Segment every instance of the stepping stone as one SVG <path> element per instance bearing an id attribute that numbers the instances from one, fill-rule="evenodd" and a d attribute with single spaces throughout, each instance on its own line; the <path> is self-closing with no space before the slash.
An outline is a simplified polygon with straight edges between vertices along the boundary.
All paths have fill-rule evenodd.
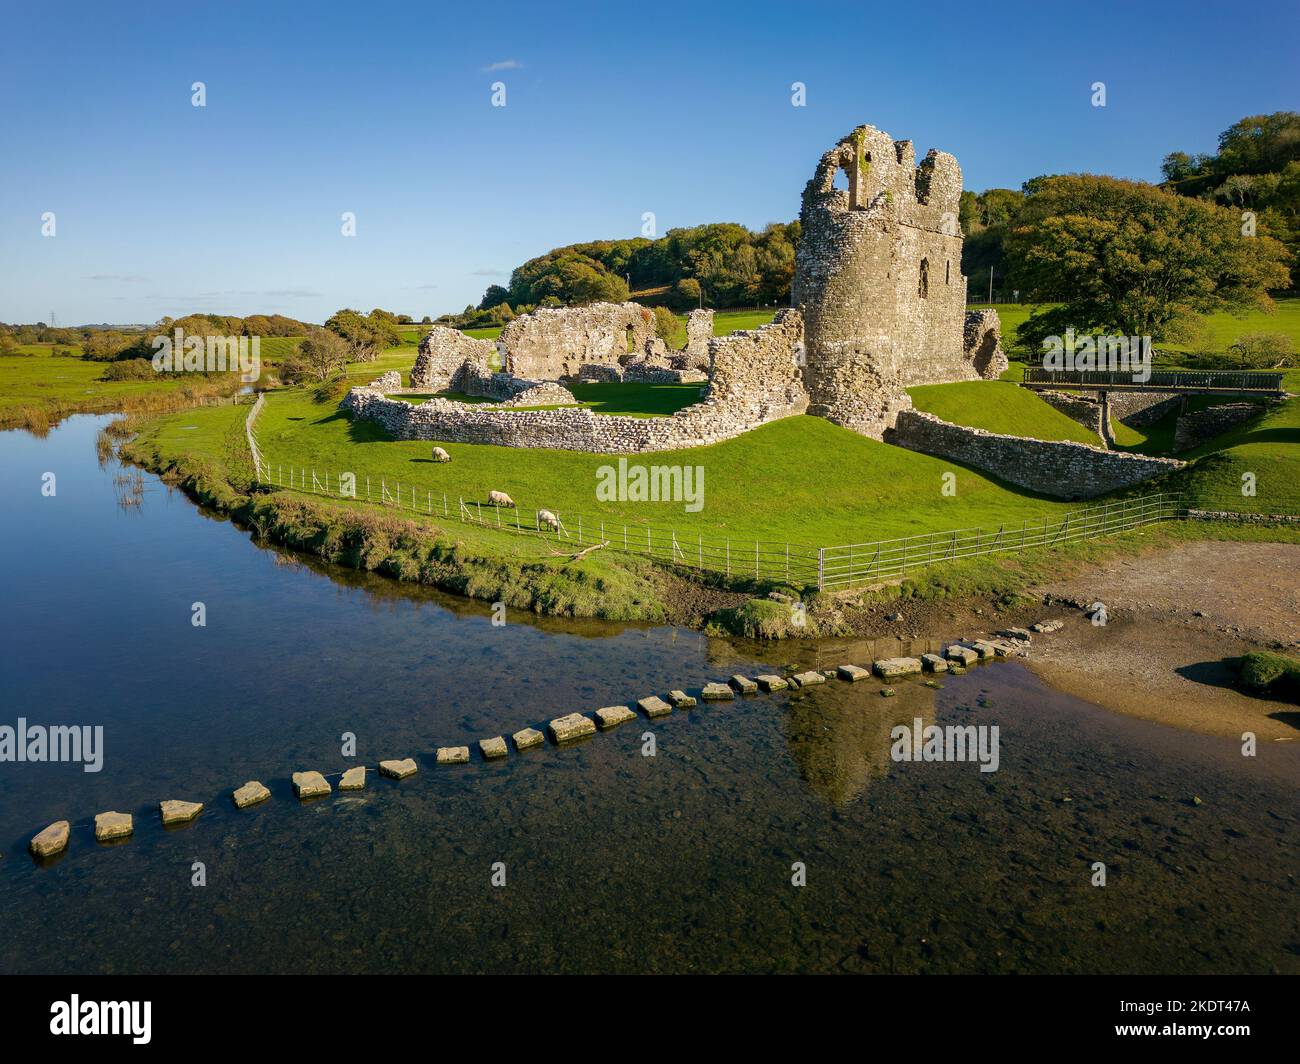
<path id="1" fill-rule="evenodd" d="M 299 799 L 307 799 L 324 796 L 330 794 L 332 789 L 321 773 L 314 771 L 294 772 L 291 777 L 294 790 Z"/>
<path id="2" fill-rule="evenodd" d="M 356 766 L 345 771 L 340 779 L 339 786 L 339 791 L 354 791 L 364 789 L 366 778 L 366 766 Z"/>
<path id="3" fill-rule="evenodd" d="M 379 770 L 382 775 L 399 780 L 404 779 L 416 773 L 418 766 L 412 757 L 399 760 L 392 759 L 379 762 Z"/>
<path id="4" fill-rule="evenodd" d="M 95 821 L 95 833 L 97 841 L 104 842 L 128 837 L 133 834 L 133 818 L 131 814 L 112 811 L 96 814 Z"/>
<path id="5" fill-rule="evenodd" d="M 233 799 L 236 807 L 242 809 L 256 804 L 265 800 L 270 797 L 270 791 L 258 781 L 249 781 L 233 792 Z"/>
<path id="6" fill-rule="evenodd" d="M 1008 640 L 997 640 L 990 643 L 998 657 L 1022 656 L 1027 655 L 1027 647 L 1025 644 Z"/>
<path id="7" fill-rule="evenodd" d="M 1004 638 L 1028 643 L 1032 641 L 1032 637 L 1030 631 L 1024 628 L 1018 627 L 1014 627 L 1008 629 L 1000 630 L 997 635 Z"/>
<path id="8" fill-rule="evenodd" d="M 1063 622 L 1058 619 L 1050 619 L 1036 622 L 1030 626 L 1031 631 L 1039 633 L 1052 633 L 1060 630 L 1063 626 Z"/>
<path id="9" fill-rule="evenodd" d="M 161 820 L 164 826 L 191 822 L 200 814 L 204 807 L 203 803 L 190 802 L 179 800 L 162 800 L 160 804 L 160 810 Z"/>
<path id="10" fill-rule="evenodd" d="M 769 674 L 756 677 L 756 681 L 761 690 L 768 692 L 772 692 L 782 690 L 789 687 L 788 682 L 781 677 Z"/>
<path id="11" fill-rule="evenodd" d="M 825 683 L 826 678 L 820 671 L 808 671 L 791 677 L 791 682 L 797 687 L 802 687 L 812 685 Z"/>
<path id="12" fill-rule="evenodd" d="M 672 712 L 672 707 L 657 696 L 649 696 L 638 700 L 637 707 L 648 716 L 652 718 L 666 716 Z"/>
<path id="13" fill-rule="evenodd" d="M 595 734 L 596 728 L 594 722 L 589 718 L 580 713 L 575 712 L 550 721 L 548 725 L 553 739 L 558 745 Z"/>
<path id="14" fill-rule="evenodd" d="M 921 656 L 922 667 L 925 671 L 936 672 L 944 672 L 948 671 L 950 663 L 940 655 L 932 653 L 926 653 Z"/>
<path id="15" fill-rule="evenodd" d="M 910 657 L 895 657 L 897 658 L 881 659 L 873 662 L 873 672 L 884 679 L 895 679 L 921 673 L 922 669 L 921 659 Z"/>
<path id="16" fill-rule="evenodd" d="M 436 763 L 441 764 L 464 764 L 469 762 L 469 746 L 459 746 L 455 747 L 441 747 L 436 750 Z"/>
<path id="17" fill-rule="evenodd" d="M 724 700 L 734 700 L 735 694 L 730 686 L 726 684 L 714 682 L 705 683 L 701 696 L 705 701 Z"/>
<path id="18" fill-rule="evenodd" d="M 540 745 L 544 742 L 544 736 L 541 731 L 531 728 L 525 728 L 513 734 L 512 738 L 518 751 L 522 751 Z"/>
<path id="19" fill-rule="evenodd" d="M 964 666 L 969 666 L 979 660 L 979 653 L 970 647 L 954 644 L 946 648 L 945 655 L 949 661 L 958 662 Z"/>
<path id="20" fill-rule="evenodd" d="M 70 823 L 66 820 L 62 820 L 53 823 L 34 836 L 29 843 L 29 850 L 33 856 L 40 858 L 50 857 L 62 852 L 67 848 L 70 835 Z"/>
<path id="21" fill-rule="evenodd" d="M 479 745 L 482 756 L 487 760 L 503 758 L 508 755 L 508 748 L 504 737 L 499 736 L 479 741 Z"/>
<path id="22" fill-rule="evenodd" d="M 603 730 L 612 728 L 629 720 L 635 719 L 636 714 L 625 705 L 598 708 L 595 712 L 598 726 Z"/>
<path id="23" fill-rule="evenodd" d="M 996 656 L 996 650 L 989 642 L 982 640 L 972 640 L 963 644 L 976 652 L 981 660 L 992 658 Z"/>
<path id="24" fill-rule="evenodd" d="M 734 674 L 729 681 L 730 685 L 736 689 L 739 693 L 747 695 L 756 693 L 758 689 L 757 684 L 749 678 L 739 674 Z"/>
<path id="25" fill-rule="evenodd" d="M 871 674 L 869 670 L 850 664 L 846 664 L 837 667 L 837 676 L 841 679 L 851 683 L 858 682 L 869 678 Z"/>
<path id="26" fill-rule="evenodd" d="M 669 691 L 668 700 L 675 708 L 681 709 L 694 708 L 697 703 L 695 698 L 680 690 Z"/>

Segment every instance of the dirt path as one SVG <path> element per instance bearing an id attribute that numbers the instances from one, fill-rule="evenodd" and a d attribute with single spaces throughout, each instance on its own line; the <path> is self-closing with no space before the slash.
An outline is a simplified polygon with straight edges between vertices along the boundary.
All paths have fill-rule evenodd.
<path id="1" fill-rule="evenodd" d="M 1223 735 L 1254 731 L 1261 740 L 1300 739 L 1300 707 L 1254 698 L 1231 688 L 1232 675 L 1221 661 L 1253 649 L 1273 649 L 1300 655 L 1300 544 L 1202 541 L 1139 556 L 1112 559 L 1084 573 L 1036 587 L 1032 593 L 1076 603 L 1105 602 L 1110 620 L 1103 628 L 1090 624 L 1077 609 L 1064 609 L 1065 631 L 1036 639 L 1029 666 L 1055 686 L 1107 708 L 1148 719 Z"/>

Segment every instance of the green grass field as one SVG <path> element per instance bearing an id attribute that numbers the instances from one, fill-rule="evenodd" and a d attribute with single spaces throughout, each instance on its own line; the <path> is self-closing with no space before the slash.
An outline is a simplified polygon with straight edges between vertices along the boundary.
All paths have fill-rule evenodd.
<path id="1" fill-rule="evenodd" d="M 1045 402 L 1034 393 L 1007 381 L 967 381 L 954 383 L 917 386 L 907 390 L 915 408 L 955 424 L 995 432 L 1058 441 L 1071 441 L 1100 446 L 1102 442 L 1098 436 Z"/>

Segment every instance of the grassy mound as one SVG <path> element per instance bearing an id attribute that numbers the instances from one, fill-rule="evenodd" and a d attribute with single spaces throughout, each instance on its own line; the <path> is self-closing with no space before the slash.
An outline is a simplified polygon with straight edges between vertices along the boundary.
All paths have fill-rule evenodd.
<path id="1" fill-rule="evenodd" d="M 1252 652 L 1236 659 L 1232 663 L 1236 669 L 1244 686 L 1254 692 L 1268 697 L 1300 702 L 1300 659 L 1267 652 Z"/>
<path id="2" fill-rule="evenodd" d="M 907 390 L 916 410 L 932 414 L 954 424 L 995 432 L 1053 441 L 1072 441 L 1099 446 L 1102 442 L 1097 435 L 1050 405 L 1033 392 L 1006 381 L 965 381 L 953 383 L 916 386 Z"/>

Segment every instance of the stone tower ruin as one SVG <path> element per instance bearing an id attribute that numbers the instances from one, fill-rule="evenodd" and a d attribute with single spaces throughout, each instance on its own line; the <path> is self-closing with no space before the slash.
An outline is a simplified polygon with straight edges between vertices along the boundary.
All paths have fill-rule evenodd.
<path id="1" fill-rule="evenodd" d="M 966 281 L 960 270 L 962 242 L 958 213 L 963 178 L 955 157 L 932 149 L 917 167 L 912 144 L 869 126 L 860 126 L 823 155 L 802 196 L 801 231 L 791 301 L 805 320 L 804 382 L 810 398 L 809 411 L 877 439 L 899 411 L 911 405 L 903 389 L 918 384 L 981 377 L 964 343 Z"/>

